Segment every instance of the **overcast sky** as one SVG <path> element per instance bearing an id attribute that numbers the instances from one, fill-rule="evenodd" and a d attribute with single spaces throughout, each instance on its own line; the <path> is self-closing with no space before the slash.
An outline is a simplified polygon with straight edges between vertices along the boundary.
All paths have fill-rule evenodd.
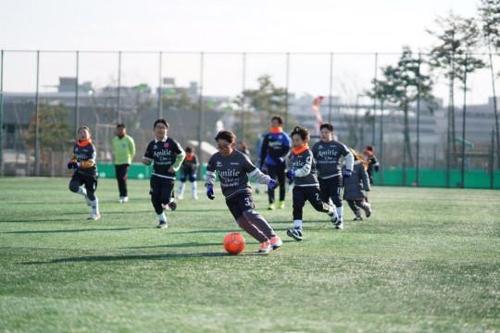
<path id="1" fill-rule="evenodd" d="M 139 1 L 119 0 L 89 0 L 81 1 L 59 0 L 0 0 L 0 49 L 77 50 L 201 51 L 268 52 L 399 52 L 402 45 L 409 45 L 418 50 L 429 46 L 433 39 L 424 30 L 432 27 L 436 16 L 445 16 L 450 12 L 464 16 L 476 16 L 479 0 L 245 0 L 143 0 Z"/>
<path id="2" fill-rule="evenodd" d="M 425 29 L 436 30 L 435 20 L 451 13 L 466 17 L 477 16 L 478 0 L 229 0 L 86 0 L 82 1 L 64 0 L 0 0 L 0 50 L 81 51 L 214 52 L 260 52 L 389 53 L 400 54 L 403 45 L 408 45 L 415 51 L 427 52 L 435 40 Z M 336 58 L 334 95 L 350 94 L 352 98 L 369 84 L 374 72 L 374 62 L 371 55 L 360 61 L 353 58 L 344 64 L 341 57 Z M 297 56 L 292 61 L 290 91 L 329 94 L 329 61 L 325 55 L 323 59 L 301 63 Z M 205 93 L 232 95 L 241 89 L 241 57 L 236 60 L 223 59 L 223 67 L 207 60 L 205 78 Z M 14 91 L 33 89 L 35 66 L 34 57 L 24 61 L 22 53 L 5 53 L 4 89 Z M 136 84 L 144 81 L 154 87 L 158 81 L 156 56 L 148 61 L 124 59 L 123 84 Z M 41 87 L 53 87 L 61 76 L 74 76 L 74 55 L 68 63 L 51 55 L 42 59 Z M 85 68 L 86 59 L 82 56 L 80 76 L 96 85 L 109 85 L 111 75 L 116 79 L 116 57 L 108 63 L 100 59 L 103 69 L 90 64 Z M 164 71 L 184 85 L 199 79 L 198 59 L 190 63 L 178 64 Z M 255 82 L 257 76 L 269 71 L 280 86 L 285 84 L 284 59 L 279 59 L 274 64 L 270 62 L 261 68 L 248 69 L 247 82 Z M 471 80 L 471 85 L 475 85 L 475 94 L 470 97 L 484 103 L 489 93 L 477 88 L 480 80 Z M 378 66 L 385 65 L 381 56 Z M 55 69 L 47 71 L 52 62 Z M 256 61 L 249 59 L 249 67 Z"/>

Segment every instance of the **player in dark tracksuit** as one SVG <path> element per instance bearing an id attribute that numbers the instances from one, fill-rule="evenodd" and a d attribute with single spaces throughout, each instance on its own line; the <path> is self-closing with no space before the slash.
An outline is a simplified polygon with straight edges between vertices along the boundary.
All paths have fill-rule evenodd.
<path id="1" fill-rule="evenodd" d="M 168 228 L 167 219 L 164 210 L 168 207 L 174 211 L 176 204 L 172 194 L 177 171 L 180 167 L 185 157 L 185 152 L 178 142 L 167 136 L 169 125 L 165 119 L 157 119 L 154 124 L 154 129 L 155 139 L 148 144 L 146 151 L 142 160 L 143 164 L 148 165 L 153 164 L 153 169 L 150 180 L 150 187 L 151 201 L 155 211 L 158 216 L 158 228 Z"/>
<path id="2" fill-rule="evenodd" d="M 253 201 L 251 188 L 249 184 L 248 176 L 254 179 L 261 184 L 268 184 L 269 188 L 273 188 L 277 186 L 276 181 L 261 172 L 250 160 L 245 154 L 235 149 L 236 144 L 235 140 L 235 136 L 232 132 L 223 130 L 218 133 L 215 139 L 217 143 L 218 152 L 211 156 L 207 164 L 206 181 L 207 197 L 212 200 L 215 198 L 214 193 L 214 185 L 216 178 L 216 174 L 218 175 L 222 192 L 226 200 L 226 204 L 240 228 L 241 228 L 261 243 L 259 250 L 260 253 L 269 253 L 271 249 L 276 249 L 282 245 L 282 241 L 276 234 L 265 218 L 256 211 Z"/>
<path id="3" fill-rule="evenodd" d="M 285 191 L 285 174 L 286 164 L 285 160 L 290 150 L 291 144 L 291 140 L 287 133 L 283 132 L 283 119 L 279 116 L 274 116 L 271 120 L 271 131 L 264 138 L 260 151 L 260 169 L 267 172 L 271 178 L 278 180 L 279 186 L 279 198 L 278 209 L 284 209 Z M 275 209 L 275 193 L 273 189 L 269 189 L 268 193 L 269 203 L 268 209 L 273 210 Z"/>
<path id="4" fill-rule="evenodd" d="M 342 143 L 333 139 L 333 126 L 330 124 L 322 124 L 320 127 L 321 140 L 314 144 L 312 151 L 317 164 L 319 184 L 320 183 L 321 199 L 326 202 L 332 201 L 336 208 L 335 213 L 337 219 L 336 224 L 339 229 L 343 228 L 342 182 L 343 177 L 347 178 L 351 175 L 353 168 L 354 158 L 349 149 Z M 346 166 L 343 173 L 341 170 L 341 158 L 344 157 Z"/>
<path id="5" fill-rule="evenodd" d="M 371 207 L 367 199 L 367 192 L 370 191 L 370 185 L 367 171 L 363 162 L 363 156 L 357 154 L 353 152 L 355 158 L 353 171 L 351 177 L 344 179 L 344 192 L 343 199 L 347 201 L 349 206 L 355 215 L 354 221 L 364 220 L 362 219 L 360 208 L 364 210 L 367 218 L 371 216 Z"/>
<path id="6" fill-rule="evenodd" d="M 98 199 L 95 194 L 98 183 L 98 177 L 96 161 L 96 149 L 92 142 L 90 128 L 83 126 L 78 129 L 78 139 L 73 149 L 73 156 L 68 163 L 68 169 L 76 169 L 70 181 L 69 186 L 70 191 L 83 195 L 92 210 L 88 218 L 90 220 L 98 220 L 100 217 Z"/>
<path id="7" fill-rule="evenodd" d="M 185 148 L 186 155 L 180 169 L 180 181 L 178 197 L 179 199 L 183 199 L 185 184 L 188 179 L 191 183 L 191 188 L 192 198 L 196 200 L 198 199 L 197 190 L 197 176 L 199 165 L 199 161 L 197 156 L 190 145 Z"/>
<path id="8" fill-rule="evenodd" d="M 293 194 L 293 229 L 287 230 L 287 235 L 298 241 L 302 240 L 303 207 L 308 200 L 317 211 L 328 213 L 332 222 L 336 222 L 331 218 L 334 218 L 334 208 L 327 203 L 321 200 L 318 180 L 316 176 L 316 168 L 313 156 L 308 144 L 310 136 L 307 129 L 297 126 L 291 134 L 293 147 L 291 153 L 288 157 L 287 164 L 288 170 L 286 174 L 287 178 L 294 181 Z"/>

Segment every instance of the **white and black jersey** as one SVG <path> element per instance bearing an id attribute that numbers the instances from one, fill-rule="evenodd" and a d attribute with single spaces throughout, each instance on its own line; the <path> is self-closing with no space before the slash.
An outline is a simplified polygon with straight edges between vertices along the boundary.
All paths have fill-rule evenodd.
<path id="1" fill-rule="evenodd" d="M 318 177 L 324 179 L 335 177 L 341 175 L 341 158 L 343 155 L 346 159 L 346 165 L 348 169 L 352 171 L 353 167 L 353 157 L 348 148 L 343 143 L 333 140 L 325 143 L 321 141 L 315 143 L 312 149 L 312 152 L 317 165 Z"/>
<path id="2" fill-rule="evenodd" d="M 269 176 L 265 175 L 252 163 L 247 155 L 237 150 L 233 150 L 230 156 L 224 156 L 219 152 L 214 154 L 209 160 L 207 166 L 207 172 L 206 176 L 207 184 L 214 184 L 215 180 L 215 172 L 218 175 L 222 192 L 225 198 L 228 199 L 239 193 L 244 192 L 251 194 L 251 187 L 248 181 L 248 176 L 253 177 L 259 184 L 268 184 L 270 179 Z"/>
<path id="3" fill-rule="evenodd" d="M 310 149 L 306 149 L 299 153 L 295 153 L 292 149 L 292 153 L 288 157 L 287 163 L 289 168 L 290 169 L 295 171 L 294 184 L 295 187 L 319 187 L 318 180 L 316 174 L 316 164 L 312 153 Z"/>
<path id="4" fill-rule="evenodd" d="M 175 180 L 176 175 L 175 172 L 170 172 L 169 169 L 175 164 L 176 160 L 179 155 L 185 155 L 184 151 L 180 144 L 176 141 L 168 137 L 161 141 L 156 139 L 150 142 L 147 147 L 144 157 L 145 158 L 153 162 L 153 170 L 152 175 L 164 178 Z"/>

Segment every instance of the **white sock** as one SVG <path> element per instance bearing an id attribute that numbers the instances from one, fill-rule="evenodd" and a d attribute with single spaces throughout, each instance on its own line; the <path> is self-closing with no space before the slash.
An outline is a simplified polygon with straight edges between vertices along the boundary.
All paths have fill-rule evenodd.
<path id="1" fill-rule="evenodd" d="M 193 182 L 191 188 L 193 196 L 194 195 L 198 194 L 197 193 L 197 183 L 195 182 Z"/>
<path id="2" fill-rule="evenodd" d="M 184 192 L 184 183 L 181 182 L 179 186 L 178 195 L 178 197 L 182 197 Z"/>
<path id="3" fill-rule="evenodd" d="M 338 218 L 338 219 L 342 221 L 343 213 L 343 206 L 339 207 L 336 207 L 336 211 Z"/>
<path id="4" fill-rule="evenodd" d="M 162 214 L 158 214 L 158 219 L 161 223 L 161 221 L 166 222 L 167 222 L 167 218 L 164 212 L 160 213 Z"/>
<path id="5" fill-rule="evenodd" d="M 295 220 L 293 221 L 294 227 L 295 229 L 299 229 L 302 230 L 302 226 L 303 222 L 302 220 Z"/>
<path id="6" fill-rule="evenodd" d="M 99 208 L 98 199 L 99 198 L 95 197 L 95 200 L 91 201 L 91 205 L 92 211 L 93 213 L 97 213 L 99 212 Z"/>

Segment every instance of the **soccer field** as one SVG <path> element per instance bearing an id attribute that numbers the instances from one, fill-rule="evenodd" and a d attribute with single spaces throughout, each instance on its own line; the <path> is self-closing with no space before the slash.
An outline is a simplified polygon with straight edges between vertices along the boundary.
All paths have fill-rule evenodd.
<path id="1" fill-rule="evenodd" d="M 387 187 L 374 187 L 369 194 L 374 211 L 373 216 L 361 222 L 352 222 L 353 214 L 345 203 L 344 210 L 346 225 L 344 231 L 334 230 L 326 215 L 314 211 L 310 205 L 306 206 L 304 216 L 304 240 L 298 243 L 285 235 L 292 224 L 290 193 L 284 210 L 267 211 L 267 195 L 254 195 L 258 210 L 267 218 L 284 241 L 283 247 L 267 255 L 257 254 L 258 243 L 245 234 L 247 245 L 242 255 L 227 256 L 221 246 L 224 235 L 233 231 L 240 231 L 226 207 L 218 186 L 214 202 L 206 199 L 200 183 L 198 202 L 189 198 L 182 200 L 175 212 L 167 212 L 169 229 L 156 229 L 156 217 L 149 200 L 149 181 L 129 180 L 129 204 L 119 204 L 115 179 L 101 179 L 97 190 L 102 216 L 99 221 L 86 221 L 89 211 L 82 197 L 68 191 L 68 178 L 0 178 L 0 332 L 500 332 L 500 191 Z"/>

